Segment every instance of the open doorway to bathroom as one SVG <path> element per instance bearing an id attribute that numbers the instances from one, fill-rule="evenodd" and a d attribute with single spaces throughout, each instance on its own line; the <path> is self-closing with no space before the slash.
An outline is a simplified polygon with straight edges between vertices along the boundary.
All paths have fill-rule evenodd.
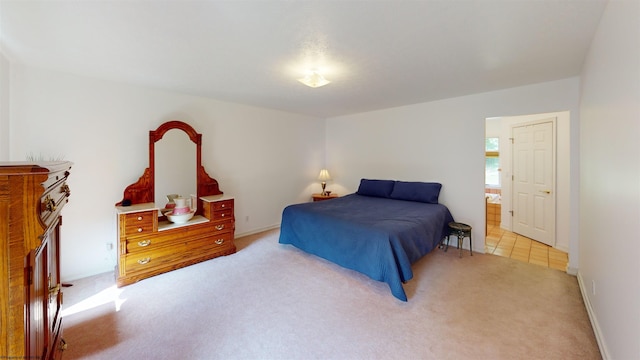
<path id="1" fill-rule="evenodd" d="M 500 158 L 500 142 L 501 118 L 486 118 L 485 137 L 485 206 L 486 217 L 485 232 L 488 236 L 489 231 L 495 227 L 500 227 L 501 221 L 501 212 L 502 186 Z"/>
<path id="2" fill-rule="evenodd" d="M 560 242 L 559 246 L 550 246 L 513 231 L 513 201 L 512 170 L 514 161 L 512 139 L 512 129 L 519 124 L 535 121 L 545 116 L 558 119 L 557 114 L 542 114 L 518 117 L 506 117 L 486 118 L 485 123 L 485 191 L 486 230 L 485 253 L 512 258 L 516 260 L 556 269 L 566 271 L 568 260 L 568 245 L 563 250 L 564 242 Z M 568 122 L 568 112 L 561 117 Z M 564 152 L 567 147 L 562 147 Z M 554 223 L 557 217 L 553 218 Z"/>

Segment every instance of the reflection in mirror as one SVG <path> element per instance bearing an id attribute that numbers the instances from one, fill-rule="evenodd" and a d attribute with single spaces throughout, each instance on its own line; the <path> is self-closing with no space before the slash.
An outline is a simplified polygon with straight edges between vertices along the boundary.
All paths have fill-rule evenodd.
<path id="1" fill-rule="evenodd" d="M 196 146 L 190 139 L 187 133 L 179 129 L 171 129 L 165 133 L 161 140 L 155 142 L 155 201 L 157 207 L 164 208 L 168 201 L 167 194 L 178 194 L 185 198 L 189 198 L 191 194 L 196 194 L 197 189 Z"/>

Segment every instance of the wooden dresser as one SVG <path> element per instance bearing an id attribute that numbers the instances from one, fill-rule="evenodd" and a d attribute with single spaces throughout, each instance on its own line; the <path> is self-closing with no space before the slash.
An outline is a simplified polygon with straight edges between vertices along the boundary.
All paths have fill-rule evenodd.
<path id="1" fill-rule="evenodd" d="M 153 203 L 146 203 L 127 206 L 116 206 L 118 220 L 118 239 L 117 286 L 124 286 L 146 278 L 220 256 L 235 253 L 236 248 L 233 242 L 235 226 L 234 209 L 234 198 L 222 195 L 200 197 L 203 208 L 201 215 L 197 215 L 184 224 L 173 224 L 159 214 L 160 209 Z"/>
<path id="2" fill-rule="evenodd" d="M 189 124 L 176 120 L 162 123 L 156 130 L 149 131 L 149 164 L 138 181 L 126 187 L 121 201 L 116 204 L 118 232 L 117 286 L 124 286 L 146 278 L 217 257 L 235 253 L 234 236 L 235 227 L 234 208 L 234 198 L 224 195 L 215 179 L 210 177 L 202 165 L 202 134 L 197 133 Z M 173 189 L 176 183 L 183 184 L 186 178 L 194 181 L 193 188 L 178 190 L 174 192 L 192 195 L 194 204 L 188 204 L 193 216 L 187 223 L 170 222 L 157 205 L 155 194 L 158 181 L 164 184 L 163 189 Z M 156 146 L 167 147 L 167 141 L 175 136 L 186 137 L 186 141 L 178 143 L 168 142 L 168 152 L 158 152 L 165 154 L 156 158 Z M 158 167 L 174 169 L 174 165 L 179 163 L 192 164 L 195 158 L 195 167 L 190 170 L 189 166 L 181 171 L 158 171 Z"/>
<path id="3" fill-rule="evenodd" d="M 66 345 L 62 337 L 62 324 L 60 314 L 62 299 L 60 280 L 60 239 L 61 211 L 67 202 L 70 192 L 67 180 L 71 166 L 70 162 L 16 163 L 0 163 L 0 359 L 59 359 Z"/>

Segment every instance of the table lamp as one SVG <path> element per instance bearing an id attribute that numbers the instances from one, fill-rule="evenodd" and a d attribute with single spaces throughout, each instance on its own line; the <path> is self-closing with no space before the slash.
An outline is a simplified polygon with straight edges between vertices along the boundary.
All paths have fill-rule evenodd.
<path id="1" fill-rule="evenodd" d="M 331 180 L 330 174 L 329 174 L 328 170 L 324 169 L 322 169 L 319 174 L 318 179 L 319 180 L 321 181 L 322 191 L 322 195 L 324 196 L 328 195 L 327 194 L 325 190 L 326 186 L 326 181 Z"/>

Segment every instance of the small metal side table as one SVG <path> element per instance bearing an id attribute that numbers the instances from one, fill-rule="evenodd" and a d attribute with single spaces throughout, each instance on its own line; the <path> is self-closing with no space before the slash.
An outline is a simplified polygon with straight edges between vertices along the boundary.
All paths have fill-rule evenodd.
<path id="1" fill-rule="evenodd" d="M 445 249 L 445 253 L 448 249 L 449 243 L 449 237 L 452 235 L 457 236 L 458 240 L 457 246 L 460 252 L 460 257 L 462 257 L 462 249 L 463 241 L 465 237 L 469 237 L 470 249 L 470 253 L 473 257 L 472 245 L 472 241 L 471 234 L 472 227 L 466 224 L 462 223 L 454 222 L 450 222 L 448 225 L 450 231 L 447 237 L 447 243 Z"/>

